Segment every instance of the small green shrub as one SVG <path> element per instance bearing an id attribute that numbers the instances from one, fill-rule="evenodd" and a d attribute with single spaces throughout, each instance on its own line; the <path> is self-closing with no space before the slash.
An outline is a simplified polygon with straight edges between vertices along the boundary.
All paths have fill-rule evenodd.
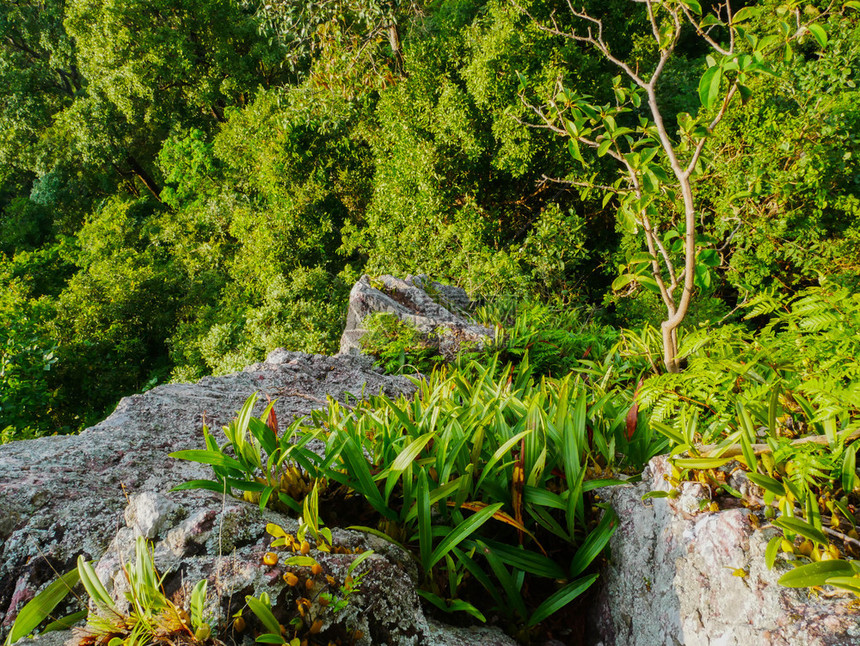
<path id="1" fill-rule="evenodd" d="M 583 360 L 605 357 L 619 338 L 619 333 L 611 328 L 594 323 L 588 315 L 583 320 L 583 310 L 572 307 L 554 307 L 544 303 L 501 299 L 477 308 L 476 316 L 482 323 L 497 329 L 496 342 L 488 352 L 499 352 L 503 361 L 518 363 L 527 356 L 532 371 L 537 375 L 562 377 L 583 367 Z"/>
<path id="2" fill-rule="evenodd" d="M 367 353 L 377 357 L 377 366 L 382 368 L 386 374 L 399 374 L 406 372 L 428 373 L 445 360 L 426 334 L 424 335 L 413 326 L 390 313 L 379 312 L 371 314 L 362 320 L 362 324 L 367 331 L 360 340 L 363 350 Z"/>
<path id="3" fill-rule="evenodd" d="M 300 450 L 313 436 L 306 435 L 296 441 L 303 420 L 296 420 L 281 434 L 271 401 L 260 418 L 251 416 L 257 397 L 256 393 L 247 399 L 236 419 L 222 429 L 228 441 L 220 446 L 204 424 L 203 432 L 206 449 L 178 451 L 170 454 L 173 458 L 189 460 L 211 465 L 216 480 L 194 480 L 177 486 L 173 490 L 200 488 L 234 496 L 234 490 L 241 492 L 239 496 L 250 502 L 257 502 L 262 510 L 268 505 L 281 511 L 292 510 L 299 513 L 303 510 L 299 503 L 315 486 L 296 457 Z"/>
<path id="4" fill-rule="evenodd" d="M 680 339 L 679 357 L 688 365 L 682 373 L 657 375 L 645 381 L 640 396 L 640 405 L 649 409 L 654 420 L 678 423 L 682 409 L 698 410 L 701 416 L 700 439 L 705 442 L 719 441 L 735 429 L 736 401 L 752 407 L 766 407 L 772 393 L 778 390 L 791 409 L 800 406 L 809 409 L 809 422 L 816 422 L 847 412 L 855 421 L 860 413 L 860 367 L 856 360 L 860 353 L 860 295 L 846 287 L 829 285 L 809 289 L 791 299 L 778 298 L 773 292 L 756 296 L 746 306 L 746 320 L 761 322 L 761 329 L 754 333 L 737 323 L 716 328 L 702 327 Z M 639 342 L 639 347 L 646 347 L 648 342 Z"/>

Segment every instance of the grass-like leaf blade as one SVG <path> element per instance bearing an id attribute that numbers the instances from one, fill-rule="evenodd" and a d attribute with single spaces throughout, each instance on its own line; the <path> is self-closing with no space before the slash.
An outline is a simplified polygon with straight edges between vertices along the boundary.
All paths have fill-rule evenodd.
<path id="1" fill-rule="evenodd" d="M 823 545 L 827 545 L 828 541 L 824 533 L 810 524 L 798 518 L 791 518 L 783 516 L 772 521 L 773 525 L 797 534 Z"/>
<path id="2" fill-rule="evenodd" d="M 503 503 L 496 503 L 477 512 L 451 530 L 433 551 L 430 558 L 429 565 L 431 568 L 448 553 L 451 549 L 470 536 L 481 526 L 486 522 L 491 519 L 494 513 L 503 507 Z"/>
<path id="3" fill-rule="evenodd" d="M 43 620 L 47 618 L 54 609 L 70 592 L 80 579 L 79 570 L 73 569 L 58 578 L 32 599 L 22 608 L 13 624 L 5 642 L 7 646 L 13 644 L 33 631 Z"/>
<path id="4" fill-rule="evenodd" d="M 606 509 L 596 528 L 591 532 L 575 554 L 570 565 L 570 576 L 575 577 L 582 573 L 603 550 L 618 527 L 618 517 L 611 507 Z"/>
<path id="5" fill-rule="evenodd" d="M 176 451 L 169 454 L 169 457 L 212 465 L 235 469 L 240 472 L 248 472 L 244 464 L 233 458 L 217 451 L 198 449 Z"/>
<path id="6" fill-rule="evenodd" d="M 268 605 L 262 602 L 254 596 L 248 595 L 245 599 L 249 607 L 252 611 L 259 619 L 270 633 L 280 636 L 280 624 L 272 613 Z M 282 638 L 280 642 L 266 642 L 269 643 L 284 643 Z"/>
<path id="7" fill-rule="evenodd" d="M 590 587 L 598 577 L 598 573 L 580 578 L 566 585 L 545 600 L 532 614 L 528 622 L 528 626 L 533 626 L 543 621 L 559 610 L 564 607 Z"/>
<path id="8" fill-rule="evenodd" d="M 840 560 L 831 560 L 810 563 L 796 568 L 786 573 L 779 579 L 778 583 L 786 587 L 797 588 L 817 586 L 824 585 L 830 577 L 853 577 L 854 571 L 848 562 Z"/>

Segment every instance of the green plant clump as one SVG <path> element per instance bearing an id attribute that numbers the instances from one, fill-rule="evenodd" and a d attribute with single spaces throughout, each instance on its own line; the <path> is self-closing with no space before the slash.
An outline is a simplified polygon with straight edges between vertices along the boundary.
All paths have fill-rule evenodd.
<path id="1" fill-rule="evenodd" d="M 781 299 L 772 294 L 759 295 L 748 304 L 746 318 L 763 321 L 762 328 L 754 334 L 734 325 L 715 332 L 706 329 L 690 334 L 680 342 L 688 367 L 681 375 L 659 375 L 645 381 L 639 401 L 650 410 L 652 427 L 672 441 L 673 483 L 694 478 L 710 486 L 713 493 L 737 497 L 761 512 L 779 532 L 768 542 L 767 563 L 771 568 L 780 554 L 797 567 L 780 578 L 781 584 L 796 587 L 829 585 L 859 593 L 855 577 L 860 551 L 857 529 L 860 501 L 856 459 L 860 434 L 860 408 L 857 397 L 860 380 L 855 359 L 860 349 L 860 297 L 849 288 L 827 284 L 807 290 L 791 299 Z M 725 470 L 734 463 L 744 470 L 754 489 L 743 494 L 726 484 Z"/>
<path id="2" fill-rule="evenodd" d="M 63 575 L 34 598 L 21 610 L 4 643 L 9 646 L 35 629 L 74 588 L 80 580 L 91 602 L 91 608 L 50 623 L 43 632 L 68 629 L 82 619 L 86 619 L 85 626 L 75 629 L 74 643 L 80 646 L 145 646 L 158 643 L 211 644 L 213 633 L 205 613 L 207 594 L 207 580 L 201 580 L 192 588 L 187 608 L 179 605 L 166 596 L 162 586 L 163 577 L 159 577 L 154 565 L 151 549 L 143 537 L 138 537 L 135 543 L 134 561 L 122 565 L 128 588 L 126 593 L 127 609 L 118 606 L 98 577 L 92 565 L 82 557 L 78 557 L 77 568 Z"/>
<path id="3" fill-rule="evenodd" d="M 445 360 L 432 343 L 432 339 L 418 331 L 414 326 L 390 313 L 379 312 L 368 315 L 361 323 L 367 331 L 360 340 L 363 351 L 377 357 L 377 366 L 383 369 L 386 374 L 399 374 L 404 372 L 427 373 Z"/>
<path id="4" fill-rule="evenodd" d="M 516 369 L 495 364 L 486 367 L 474 362 L 433 372 L 412 399 L 381 396 L 350 406 L 331 401 L 328 410 L 315 412 L 309 421 L 289 427 L 291 435 L 276 440 L 265 423 L 249 416 L 255 398 L 248 399 L 226 445 L 219 447 L 207 435 L 208 450 L 177 452 L 172 456 L 212 464 L 217 480 L 188 482 L 184 487 L 261 492 L 260 504 L 284 504 L 298 510 L 300 501 L 278 487 L 270 469 L 293 460 L 306 480 L 326 484 L 326 496 L 319 512 L 336 514 L 340 522 L 351 519 L 354 528 L 374 533 L 403 546 L 413 555 L 423 572 L 420 595 L 443 612 L 464 612 L 484 621 L 488 613 L 500 615 L 510 630 L 526 642 L 531 632 L 591 586 L 597 575 L 589 568 L 616 528 L 613 510 L 592 508 L 589 491 L 618 481 L 611 475 L 625 468 L 637 469 L 667 443 L 644 430 L 631 436 L 628 431 L 629 395 L 605 390 L 599 382 L 590 384 L 581 376 L 535 381 L 526 361 Z M 247 441 L 241 427 L 264 439 L 255 445 Z M 320 454 L 308 448 L 311 439 L 325 443 Z M 263 448 L 269 457 L 255 462 L 252 456 Z M 251 465 L 268 476 L 248 472 Z"/>

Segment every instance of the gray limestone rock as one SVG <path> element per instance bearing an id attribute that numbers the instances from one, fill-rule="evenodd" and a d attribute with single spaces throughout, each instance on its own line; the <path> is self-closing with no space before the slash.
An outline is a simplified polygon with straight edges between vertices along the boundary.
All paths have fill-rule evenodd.
<path id="1" fill-rule="evenodd" d="M 495 338 L 493 330 L 477 324 L 467 316 L 471 304 L 464 290 L 434 282 L 423 276 L 407 276 L 404 280 L 387 275 L 372 279 L 365 275 L 353 287 L 350 294 L 346 327 L 341 339 L 340 354 L 359 354 L 361 350 L 359 339 L 367 332 L 360 324 L 370 313 L 385 312 L 392 314 L 416 327 L 422 333 L 428 335 L 428 341 L 438 346 L 440 353 L 447 358 L 451 358 L 460 350 L 467 347 L 480 348 Z"/>
<path id="2" fill-rule="evenodd" d="M 592 643 L 601 642 L 608 646 L 844 646 L 860 644 L 860 623 L 850 597 L 841 594 L 834 598 L 779 586 L 776 580 L 791 566 L 778 558 L 774 571 L 766 569 L 765 548 L 775 531 L 753 517 L 753 511 L 740 507 L 708 512 L 708 489 L 697 483 L 684 483 L 677 498 L 655 498 L 643 501 L 642 496 L 652 490 L 669 491 L 666 475 L 670 469 L 665 455 L 652 460 L 639 484 L 600 489 L 602 501 L 611 503 L 620 518 L 620 525 L 610 542 L 610 559 L 598 581 L 598 595 L 590 616 L 593 626 Z"/>
<path id="3" fill-rule="evenodd" d="M 163 586 L 168 595 L 187 596 L 198 579 L 209 580 L 208 612 L 215 622 L 226 622 L 245 602 L 245 595 L 267 593 L 277 602 L 276 615 L 295 607 L 295 592 L 282 580 L 283 566 L 265 567 L 261 560 L 272 539 L 264 530 L 270 521 L 294 534 L 298 521 L 245 502 L 204 491 L 168 491 L 189 479 L 210 477 L 209 466 L 168 458 L 172 451 L 202 448 L 202 417 L 217 437 L 251 393 L 260 392 L 278 400 L 275 407 L 282 426 L 327 404 L 328 397 L 343 401 L 381 392 L 391 396 L 414 393 L 414 383 L 403 377 L 386 377 L 373 370 L 370 358 L 358 356 L 327 357 L 276 350 L 265 361 L 232 375 L 206 378 L 195 384 L 170 384 L 122 400 L 110 418 L 76 436 L 42 438 L 0 446 L 0 639 L 5 635 L 23 605 L 55 578 L 55 573 L 74 568 L 79 554 L 96 563 L 95 571 L 120 605 L 125 603 L 126 580 L 122 568 L 133 556 L 136 537 L 142 536 L 152 542 L 155 563 L 161 573 L 167 573 Z M 336 623 L 363 631 L 362 645 L 515 646 L 499 629 L 479 628 L 473 633 L 427 620 L 414 587 L 418 572 L 411 557 L 379 538 L 334 527 L 336 545 L 375 551 L 359 568 L 368 571 L 346 609 L 333 618 L 322 612 L 324 632 Z M 341 580 L 355 555 L 314 553 L 327 572 Z M 53 646 L 69 636 L 61 633 L 39 637 L 35 643 Z M 250 630 L 235 641 L 253 644 Z M 246 609 L 245 618 L 253 629 L 253 615 Z"/>

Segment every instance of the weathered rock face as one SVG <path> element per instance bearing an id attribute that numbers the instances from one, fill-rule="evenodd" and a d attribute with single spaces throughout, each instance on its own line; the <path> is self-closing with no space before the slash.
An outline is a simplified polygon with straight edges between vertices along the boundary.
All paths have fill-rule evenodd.
<path id="1" fill-rule="evenodd" d="M 464 290 L 434 282 L 423 276 L 408 276 L 402 280 L 386 274 L 375 279 L 364 276 L 356 283 L 350 294 L 346 327 L 341 339 L 340 354 L 358 354 L 361 350 L 359 340 L 366 330 L 361 327 L 362 320 L 371 313 L 380 312 L 390 313 L 413 325 L 421 332 L 431 336 L 430 342 L 437 345 L 441 354 L 450 359 L 463 347 L 481 347 L 494 338 L 493 330 L 477 324 L 467 318 L 470 302 Z"/>
<path id="2" fill-rule="evenodd" d="M 166 495 L 149 492 L 131 496 L 125 515 L 127 527 L 120 529 L 95 569 L 102 580 L 112 583 L 113 596 L 119 607 L 126 605 L 124 593 L 128 588 L 121 563 L 133 561 L 136 537 L 142 535 L 152 538 L 156 568 L 167 573 L 163 585 L 168 593 L 187 598 L 197 580 L 207 579 L 210 601 L 205 612 L 216 624 L 227 625 L 234 613 L 245 605 L 245 595 L 266 593 L 274 602 L 272 610 L 284 625 L 295 615 L 296 601 L 303 597 L 313 600 L 307 612 L 307 625 L 320 618 L 323 637 L 329 629 L 364 635 L 355 642 L 357 646 L 437 644 L 447 646 L 474 644 L 512 646 L 513 642 L 496 630 L 466 631 L 470 639 L 463 642 L 462 631 L 426 619 L 415 590 L 417 571 L 411 558 L 397 547 L 373 536 L 341 529 L 333 530 L 334 545 L 359 551 L 374 550 L 353 572 L 360 582 L 345 608 L 336 614 L 319 603 L 319 592 L 337 590 L 326 582 L 326 574 L 342 584 L 356 554 L 339 554 L 310 550 L 310 554 L 323 568 L 323 573 L 314 577 L 307 568 L 285 567 L 284 560 L 293 554 L 280 548 L 278 564 L 263 566 L 262 558 L 273 538 L 265 532 L 266 523 L 275 523 L 292 535 L 298 530 L 297 520 L 232 499 L 224 500 L 214 493 L 196 492 L 184 496 L 177 502 Z M 302 585 L 289 587 L 282 576 L 288 570 L 299 574 Z M 242 614 L 251 628 L 259 622 L 248 609 Z M 231 634 L 238 642 L 254 631 L 247 630 L 245 635 Z M 314 581 L 311 591 L 304 586 L 307 577 Z"/>
<path id="3" fill-rule="evenodd" d="M 255 390 L 278 399 L 276 410 L 282 424 L 325 405 L 327 395 L 337 399 L 382 391 L 391 396 L 412 391 L 415 385 L 403 377 L 385 377 L 370 369 L 368 358 L 313 356 L 279 350 L 241 373 L 184 384 L 167 385 L 122 400 L 110 418 L 76 436 L 43 438 L 0 446 L 0 635 L 5 635 L 21 607 L 60 572 L 72 569 L 79 554 L 98 562 L 97 570 L 104 581 L 122 582 L 120 559 L 127 556 L 138 533 L 154 541 L 156 566 L 174 572 L 164 582 L 169 593 L 207 577 L 218 598 L 210 610 L 225 616 L 244 602 L 244 595 L 268 591 L 273 599 L 286 598 L 285 585 L 279 573 L 262 565 L 261 556 L 271 538 L 265 532 L 266 522 L 276 522 L 295 531 L 295 520 L 261 511 L 254 505 L 199 491 L 168 492 L 170 488 L 189 479 L 210 477 L 207 466 L 168 458 L 170 451 L 202 448 L 202 414 L 216 435 Z M 350 620 L 366 634 L 364 644 L 512 644 L 508 638 L 493 630 L 470 642 L 463 642 L 458 629 L 433 625 L 423 614 L 405 565 L 409 561 L 381 542 L 341 530 L 338 540 L 378 552 L 367 561 L 370 571 L 347 610 Z M 335 575 L 349 565 L 342 556 L 320 556 L 320 562 Z"/>
<path id="4" fill-rule="evenodd" d="M 649 491 L 670 489 L 664 475 L 670 471 L 665 456 L 653 459 L 639 484 L 602 489 L 599 494 L 617 511 L 621 523 L 610 543 L 610 561 L 601 574 L 597 603 L 591 614 L 594 632 L 592 642 L 610 646 L 846 646 L 860 644 L 860 622 L 847 597 L 829 598 L 779 586 L 776 581 L 790 566 L 778 560 L 773 571 L 765 568 L 765 546 L 776 530 L 758 528 L 760 524 L 749 509 L 741 507 L 713 512 L 700 512 L 709 502 L 706 488 L 696 482 L 683 484 L 680 497 L 642 500 L 642 496 Z"/>

